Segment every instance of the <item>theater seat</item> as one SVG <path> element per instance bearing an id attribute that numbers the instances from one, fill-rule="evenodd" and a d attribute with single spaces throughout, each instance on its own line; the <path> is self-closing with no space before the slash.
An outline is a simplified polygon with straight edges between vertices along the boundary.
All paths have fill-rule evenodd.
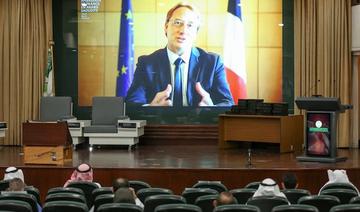
<path id="1" fill-rule="evenodd" d="M 213 201 L 219 196 L 217 195 L 205 195 L 198 197 L 195 201 L 195 205 L 199 206 L 202 210 L 204 212 L 212 212 L 214 208 Z"/>
<path id="2" fill-rule="evenodd" d="M 27 193 L 9 192 L 2 192 L 0 196 L 0 200 L 5 200 L 3 201 L 12 200 L 17 200 L 21 201 L 26 202 L 31 206 L 32 210 L 33 211 L 37 211 L 37 202 L 36 198 L 32 195 Z"/>
<path id="3" fill-rule="evenodd" d="M 247 200 L 252 197 L 256 190 L 257 189 L 245 188 L 238 188 L 240 189 L 236 189 L 230 190 L 230 192 L 236 199 L 239 204 L 246 204 Z"/>
<path id="4" fill-rule="evenodd" d="M 348 204 L 353 197 L 357 197 L 358 196 L 357 192 L 351 189 L 346 189 L 336 188 L 338 189 L 333 188 L 335 189 L 328 189 L 321 191 L 320 195 L 330 195 L 335 196 L 339 198 L 341 204 Z"/>
<path id="5" fill-rule="evenodd" d="M 45 203 L 45 204 L 42 210 L 42 212 L 88 212 L 88 208 L 86 204 L 77 202 L 67 201 L 52 201 Z"/>
<path id="6" fill-rule="evenodd" d="M 66 186 L 68 187 L 72 187 L 81 189 L 84 192 L 88 208 L 91 208 L 93 205 L 92 193 L 96 188 L 100 188 L 99 187 L 95 182 L 77 181 L 78 182 L 71 182 Z"/>
<path id="7" fill-rule="evenodd" d="M 53 187 L 55 188 L 50 188 L 47 193 L 47 195 L 55 193 L 72 193 L 79 194 L 83 196 L 85 196 L 84 192 L 81 189 L 73 187 Z"/>
<path id="8" fill-rule="evenodd" d="M 82 203 L 87 204 L 85 197 L 79 194 L 71 193 L 51 193 L 53 194 L 47 194 L 45 202 L 60 201 L 67 201 L 78 202 Z"/>
<path id="9" fill-rule="evenodd" d="M 99 187 L 101 188 L 97 188 L 92 191 L 92 199 L 94 202 L 96 198 L 101 195 L 106 194 L 113 194 L 113 192 L 111 188 L 109 187 Z"/>
<path id="10" fill-rule="evenodd" d="M 212 195 L 210 194 L 217 195 L 218 193 L 218 191 L 210 188 L 184 188 L 186 189 L 182 192 L 182 196 L 186 199 L 186 203 L 189 204 L 194 204 L 196 199 L 201 196 L 208 195 Z"/>
<path id="11" fill-rule="evenodd" d="M 39 189 L 35 188 L 37 187 L 31 186 L 26 186 L 24 189 L 27 193 L 33 195 L 36 199 L 38 204 L 41 204 L 40 197 L 40 193 Z"/>
<path id="12" fill-rule="evenodd" d="M 187 204 L 164 204 L 166 205 L 161 205 L 156 207 L 155 210 L 155 212 L 202 212 L 201 208 L 195 205 Z"/>
<path id="13" fill-rule="evenodd" d="M 253 181 L 255 182 L 251 182 L 246 185 L 245 188 L 258 189 L 259 186 L 261 182 L 259 181 Z"/>
<path id="14" fill-rule="evenodd" d="M 318 212 L 318 209 L 314 206 L 310 205 L 298 204 L 294 204 L 290 205 L 283 205 L 277 206 L 272 209 L 272 212 Z"/>
<path id="15" fill-rule="evenodd" d="M 306 196 L 302 197 L 298 200 L 298 204 L 303 204 L 315 206 L 319 211 L 320 212 L 329 212 L 332 207 L 340 204 L 340 200 L 337 197 L 328 195 L 309 195 L 311 196 Z"/>
<path id="16" fill-rule="evenodd" d="M 1 180 L 0 183 L 0 191 L 5 191 L 9 186 L 9 181 L 7 180 Z"/>
<path id="17" fill-rule="evenodd" d="M 343 204 L 341 205 L 335 206 L 330 209 L 330 212 L 359 212 L 360 210 L 360 204 Z"/>
<path id="18" fill-rule="evenodd" d="M 154 212 L 156 207 L 160 205 L 171 204 L 177 204 L 181 203 L 185 204 L 186 202 L 185 198 L 181 196 L 177 195 L 167 194 L 163 194 L 159 195 L 155 195 L 147 197 L 144 203 L 144 212 Z"/>
<path id="19" fill-rule="evenodd" d="M 319 193 L 320 193 L 325 190 L 330 189 L 335 189 L 339 188 L 344 189 L 349 189 L 353 190 L 357 192 L 356 186 L 355 188 L 352 184 L 346 183 L 329 183 L 322 187 Z"/>
<path id="20" fill-rule="evenodd" d="M 125 212 L 143 212 L 143 210 L 141 207 L 134 204 L 126 203 L 108 203 L 102 205 L 98 208 L 97 212 L 120 212 L 118 211 Z"/>
<path id="21" fill-rule="evenodd" d="M 114 201 L 114 194 L 110 193 L 106 193 L 108 194 L 102 194 L 97 196 L 94 200 L 94 208 L 95 210 L 93 211 L 97 211 L 97 210 L 101 205 L 109 203 L 113 203 Z"/>
<path id="22" fill-rule="evenodd" d="M 32 212 L 32 208 L 30 204 L 26 202 L 18 200 L 0 200 L 0 210 L 3 211 L 8 211 L 25 212 Z"/>
<path id="23" fill-rule="evenodd" d="M 252 197 L 248 200 L 247 205 L 252 205 L 256 206 L 260 208 L 261 212 L 271 212 L 272 208 L 279 205 L 288 205 L 288 201 L 285 198 L 276 196 L 258 196 L 256 197 Z"/>
<path id="24" fill-rule="evenodd" d="M 233 204 L 231 205 L 226 205 L 216 206 L 218 207 L 214 208 L 214 212 L 260 212 L 260 209 L 256 206 L 251 205 L 237 204 Z"/>
<path id="25" fill-rule="evenodd" d="M 210 188 L 215 190 L 219 192 L 220 193 L 224 191 L 228 191 L 227 190 L 226 186 L 221 183 L 221 181 L 199 181 L 191 187 L 196 188 Z"/>
<path id="26" fill-rule="evenodd" d="M 309 191 L 304 189 L 284 189 L 286 190 L 282 190 L 282 191 L 285 195 L 290 203 L 293 204 L 297 204 L 298 200 L 302 197 L 311 195 Z"/>
<path id="27" fill-rule="evenodd" d="M 146 188 L 144 189 L 140 189 L 137 193 L 137 197 L 144 203 L 147 197 L 154 195 L 163 194 L 173 194 L 173 193 L 170 189 L 160 188 Z"/>
<path id="28" fill-rule="evenodd" d="M 151 185 L 143 181 L 139 180 L 129 180 L 128 183 L 129 181 L 129 186 L 135 190 L 135 192 L 137 192 L 141 189 L 146 188 L 151 188 Z"/>

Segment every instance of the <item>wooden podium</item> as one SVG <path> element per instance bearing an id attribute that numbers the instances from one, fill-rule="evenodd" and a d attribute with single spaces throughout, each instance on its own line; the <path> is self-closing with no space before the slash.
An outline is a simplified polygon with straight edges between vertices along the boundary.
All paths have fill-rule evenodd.
<path id="1" fill-rule="evenodd" d="M 23 134 L 24 156 L 24 164 L 39 164 L 58 165 L 62 165 L 66 162 L 72 160 L 72 149 L 71 145 L 72 141 L 71 136 L 69 132 L 67 122 L 27 122 L 23 124 Z"/>
<path id="2" fill-rule="evenodd" d="M 232 148 L 236 146 L 236 142 L 243 142 L 241 141 L 252 142 L 279 143 L 281 153 L 287 152 L 300 151 L 302 150 L 303 139 L 304 135 L 303 126 L 303 115 L 279 116 L 249 115 L 235 115 L 221 114 L 219 117 L 219 148 Z"/>

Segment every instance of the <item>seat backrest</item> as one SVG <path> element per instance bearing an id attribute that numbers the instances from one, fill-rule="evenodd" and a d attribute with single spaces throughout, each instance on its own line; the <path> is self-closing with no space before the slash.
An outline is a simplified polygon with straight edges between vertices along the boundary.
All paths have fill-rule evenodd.
<path id="1" fill-rule="evenodd" d="M 261 182 L 259 181 L 253 181 L 255 182 L 251 182 L 247 184 L 244 188 L 247 188 L 258 189 L 259 186 Z"/>
<path id="2" fill-rule="evenodd" d="M 154 212 L 156 207 L 160 205 L 169 204 L 176 204 L 181 203 L 185 204 L 186 202 L 185 198 L 181 196 L 177 195 L 167 194 L 162 194 L 158 195 L 155 195 L 147 197 L 144 203 L 144 212 Z"/>
<path id="3" fill-rule="evenodd" d="M 144 203 L 147 197 L 154 195 L 163 194 L 173 194 L 173 193 L 170 189 L 160 188 L 143 188 L 145 189 L 140 189 L 137 193 L 137 197 Z"/>
<path id="4" fill-rule="evenodd" d="M 124 116 L 125 115 L 124 108 L 124 102 L 122 97 L 93 97 L 92 104 L 92 125 L 116 125 L 119 118 Z"/>
<path id="5" fill-rule="evenodd" d="M 67 192 L 69 193 L 56 193 L 48 194 L 46 197 L 46 198 L 45 202 L 58 201 L 69 201 L 78 202 L 82 203 L 87 204 L 86 200 L 84 196 L 79 194 L 71 193 Z"/>
<path id="6" fill-rule="evenodd" d="M 218 194 L 218 191 L 210 188 L 184 188 L 186 189 L 182 192 L 182 196 L 186 199 L 186 203 L 190 204 L 194 204 L 196 199 L 200 196 L 207 195 L 209 195 L 214 194 L 214 195 Z"/>
<path id="7" fill-rule="evenodd" d="M 53 187 L 55 188 L 50 188 L 47 193 L 47 195 L 54 193 L 72 193 L 79 194 L 85 196 L 84 192 L 81 189 L 73 187 Z"/>
<path id="8" fill-rule="evenodd" d="M 319 212 L 329 212 L 332 207 L 340 204 L 340 200 L 337 197 L 328 195 L 309 195 L 311 196 L 306 196 L 302 197 L 298 200 L 298 204 L 301 204 L 312 205 L 318 208 Z"/>
<path id="9" fill-rule="evenodd" d="M 37 187 L 31 186 L 26 186 L 24 189 L 26 192 L 34 196 L 39 204 L 41 204 L 40 196 L 40 192 L 39 189 L 35 188 Z"/>
<path id="10" fill-rule="evenodd" d="M 213 201 L 219 196 L 217 195 L 205 195 L 198 197 L 195 201 L 195 205 L 199 206 L 202 210 L 204 212 L 212 212 L 214 208 Z"/>
<path id="11" fill-rule="evenodd" d="M 333 188 L 335 189 L 328 189 L 321 191 L 320 195 L 330 195 L 335 196 L 339 198 L 341 204 L 348 204 L 353 197 L 357 197 L 358 196 L 357 192 L 351 189 Z"/>
<path id="12" fill-rule="evenodd" d="M 353 197 L 349 202 L 351 204 L 360 204 L 360 196 L 355 196 L 357 197 Z"/>
<path id="13" fill-rule="evenodd" d="M 1 180 L 0 183 L 0 191 L 6 191 L 9 186 L 9 180 Z"/>
<path id="14" fill-rule="evenodd" d="M 237 204 L 232 204 L 230 205 L 221 205 L 214 208 L 214 212 L 260 212 L 260 209 L 256 206 L 251 205 Z"/>
<path id="15" fill-rule="evenodd" d="M 216 190 L 220 193 L 224 191 L 227 191 L 227 189 L 225 185 L 224 185 L 219 181 L 199 181 L 191 187 L 196 188 L 210 188 Z"/>
<path id="16" fill-rule="evenodd" d="M 71 118 L 72 118 L 72 98 L 70 97 L 41 97 L 40 104 L 40 121 L 50 121 L 65 120 Z"/>
<path id="17" fill-rule="evenodd" d="M 139 180 L 129 180 L 128 183 L 129 181 L 129 186 L 135 190 L 135 192 L 139 191 L 140 189 L 147 188 L 151 188 L 151 185 L 143 181 Z"/>
<path id="18" fill-rule="evenodd" d="M 338 205 L 331 208 L 330 211 L 331 212 L 359 212 L 360 210 L 360 204 L 341 204 L 343 205 Z"/>
<path id="19" fill-rule="evenodd" d="M 354 185 L 347 183 L 329 183 L 322 187 L 319 193 L 320 193 L 325 190 L 330 189 L 335 189 L 340 188 L 345 189 L 349 189 L 353 190 L 357 192 L 356 186 L 355 188 Z"/>
<path id="20" fill-rule="evenodd" d="M 281 191 L 285 194 L 285 195 L 290 203 L 293 204 L 297 204 L 298 200 L 299 199 L 304 196 L 308 196 L 312 194 L 307 190 L 303 189 L 285 189 Z"/>
<path id="21" fill-rule="evenodd" d="M 310 205 L 298 204 L 293 204 L 289 205 L 283 205 L 277 206 L 272 209 L 272 212 L 318 212 L 318 209 L 314 206 Z"/>
<path id="22" fill-rule="evenodd" d="M 118 211 L 125 212 L 143 212 L 143 210 L 141 207 L 134 204 L 128 203 L 108 203 L 100 206 L 97 210 L 97 212 L 120 212 Z"/>
<path id="23" fill-rule="evenodd" d="M 240 204 L 246 204 L 246 203 L 250 197 L 251 198 L 256 191 L 256 189 L 248 188 L 238 188 L 240 189 L 236 189 L 230 190 L 230 192 L 236 199 L 239 205 Z"/>
<path id="24" fill-rule="evenodd" d="M 97 211 L 97 208 L 102 205 L 108 203 L 113 203 L 114 201 L 114 194 L 110 193 L 106 193 L 108 194 L 102 194 L 97 196 L 94 201 L 94 208 L 95 210 L 93 211 Z"/>
<path id="25" fill-rule="evenodd" d="M 27 193 L 9 192 L 4 193 L 3 191 L 0 196 L 0 200 L 17 200 L 27 202 L 31 207 L 33 211 L 37 211 L 37 202 L 36 198 L 32 195 Z"/>
<path id="26" fill-rule="evenodd" d="M 84 193 L 86 200 L 88 208 L 91 208 L 93 205 L 92 192 L 97 188 L 99 188 L 99 186 L 94 182 L 80 181 L 76 181 L 78 182 L 71 182 L 66 186 L 68 187 L 72 187 L 81 189 Z"/>
<path id="27" fill-rule="evenodd" d="M 106 194 L 113 194 L 113 192 L 111 188 L 112 187 L 99 187 L 101 188 L 97 188 L 92 191 L 92 198 L 94 202 L 96 198 L 101 195 Z"/>
<path id="28" fill-rule="evenodd" d="M 86 204 L 78 202 L 68 201 L 52 201 L 45 203 L 45 204 L 42 210 L 42 212 L 88 212 L 89 210 Z"/>
<path id="29" fill-rule="evenodd" d="M 201 208 L 195 205 L 187 204 L 166 204 L 158 206 L 155 208 L 155 212 L 202 212 Z"/>
<path id="30" fill-rule="evenodd" d="M 252 197 L 248 200 L 247 205 L 252 205 L 256 206 L 260 208 L 261 212 L 271 212 L 272 208 L 279 205 L 288 205 L 288 201 L 285 198 L 277 196 L 258 196 L 256 197 Z"/>
<path id="31" fill-rule="evenodd" d="M 30 204 L 26 202 L 18 200 L 14 200 L 8 199 L 10 200 L 0 200 L 0 210 L 3 211 L 8 211 L 25 212 L 32 212 L 32 208 Z"/>

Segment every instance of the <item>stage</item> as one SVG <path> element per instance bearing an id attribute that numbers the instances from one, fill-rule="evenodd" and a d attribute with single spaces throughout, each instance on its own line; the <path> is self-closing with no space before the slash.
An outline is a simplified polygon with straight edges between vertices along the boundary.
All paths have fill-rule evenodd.
<path id="1" fill-rule="evenodd" d="M 28 165 L 24 164 L 23 148 L 17 147 L 0 146 L 0 164 L 1 174 L 9 166 L 15 166 L 23 169 L 26 185 L 32 185 L 40 189 L 43 201 L 48 189 L 52 187 L 62 186 L 70 176 L 74 167 L 81 163 L 90 163 L 94 169 L 94 180 L 98 182 L 103 186 L 110 186 L 113 179 L 117 177 L 125 177 L 130 179 L 147 181 L 153 187 L 171 188 L 175 194 L 181 194 L 185 187 L 190 187 L 199 180 L 217 180 L 226 185 L 228 189 L 240 188 L 253 181 L 260 181 L 269 176 L 279 182 L 283 173 L 290 171 L 297 174 L 300 188 L 305 188 L 316 194 L 321 186 L 327 181 L 326 169 L 346 169 L 350 179 L 356 186 L 360 188 L 360 153 L 358 149 L 338 149 L 338 155 L 349 157 L 345 162 L 331 163 L 305 162 L 297 162 L 296 157 L 301 153 L 279 153 L 279 149 L 275 146 L 267 147 L 252 147 L 251 154 L 251 166 L 248 162 L 248 147 L 243 147 L 228 149 L 219 149 L 215 142 L 193 144 L 170 145 L 162 144 L 141 144 L 131 151 L 128 151 L 127 147 L 107 147 L 94 150 L 90 152 L 86 144 L 73 151 L 73 159 L 71 163 L 67 163 L 62 166 L 34 165 Z"/>

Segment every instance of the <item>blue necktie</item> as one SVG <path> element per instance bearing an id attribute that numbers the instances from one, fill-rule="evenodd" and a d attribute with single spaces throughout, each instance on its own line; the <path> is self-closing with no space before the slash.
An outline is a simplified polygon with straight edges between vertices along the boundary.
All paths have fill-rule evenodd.
<path id="1" fill-rule="evenodd" d="M 183 105 L 182 100 L 182 70 L 181 65 L 183 62 L 183 61 L 179 56 L 174 63 L 175 67 L 174 88 L 174 93 L 173 102 L 173 106 L 181 106 Z"/>

